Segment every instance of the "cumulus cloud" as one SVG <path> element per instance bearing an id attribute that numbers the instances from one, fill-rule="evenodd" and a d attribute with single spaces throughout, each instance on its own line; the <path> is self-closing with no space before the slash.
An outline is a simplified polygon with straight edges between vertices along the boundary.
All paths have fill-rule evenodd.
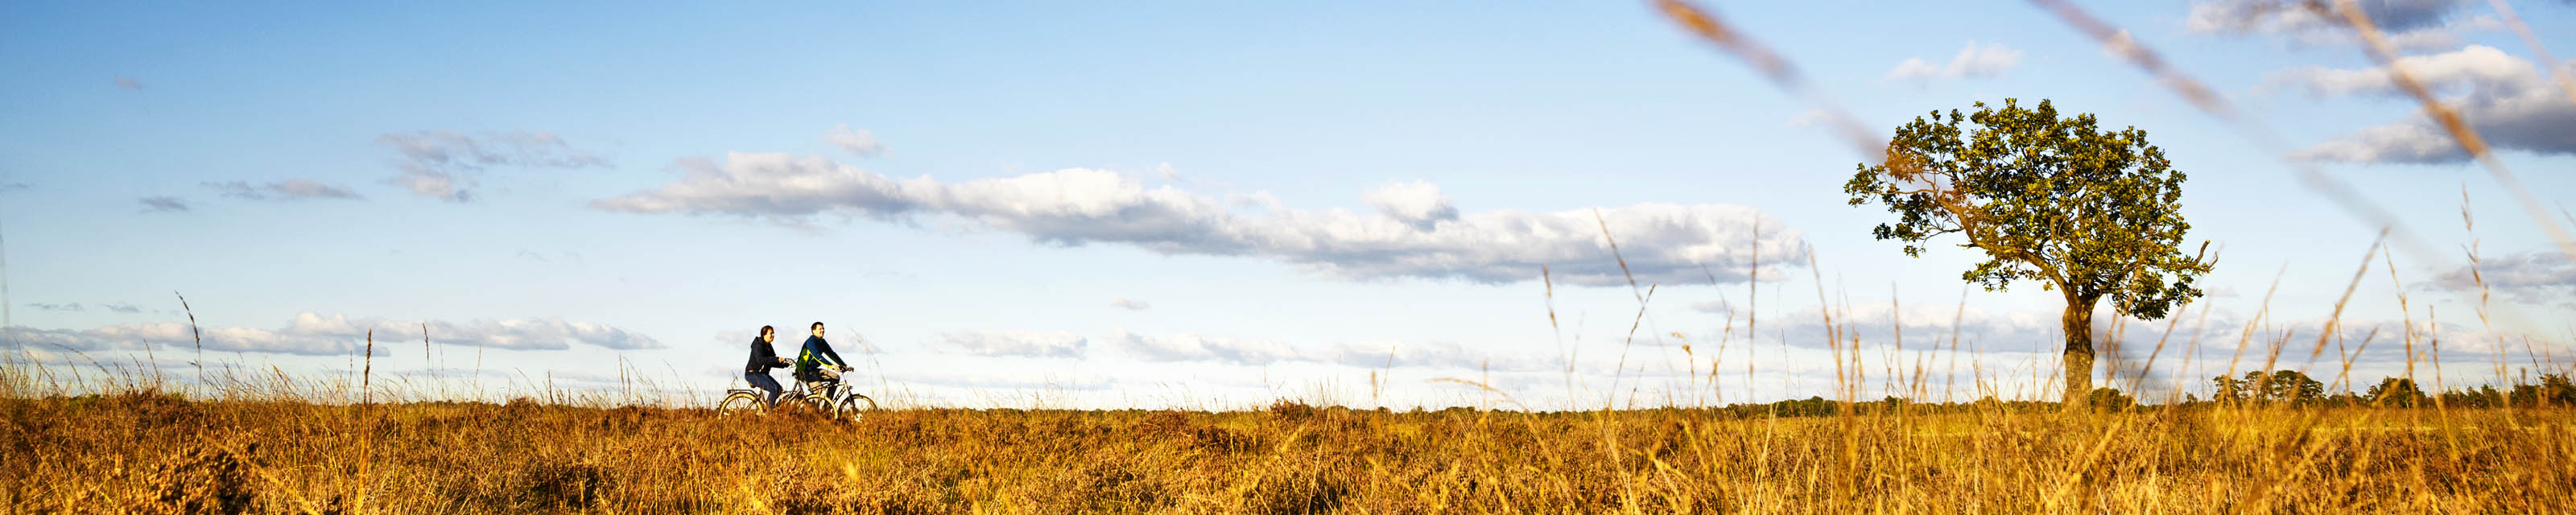
<path id="1" fill-rule="evenodd" d="M 1442 193 L 1437 185 L 1422 180 L 1406 183 L 1393 183 L 1362 193 L 1362 201 L 1377 209 L 1380 213 L 1423 231 L 1433 230 L 1439 222 L 1458 219 L 1459 211 L 1453 207 L 1450 199 Z"/>
<path id="2" fill-rule="evenodd" d="M 1316 360 L 1360 368 L 1405 367 L 1442 368 L 1468 370 L 1518 371 L 1550 369 L 1540 357 L 1520 354 L 1493 354 L 1456 341 L 1428 341 L 1410 342 L 1388 341 L 1358 341 L 1337 343 L 1329 355 Z"/>
<path id="3" fill-rule="evenodd" d="M 997 331 L 952 331 L 939 334 L 943 348 L 982 356 L 1081 357 L 1088 345 L 1088 340 L 1071 332 Z"/>
<path id="4" fill-rule="evenodd" d="M 278 200 L 283 201 L 313 199 L 359 199 L 363 197 L 348 188 L 304 179 L 292 180 L 256 185 L 243 181 L 209 181 L 201 184 L 217 191 L 220 196 L 249 200 Z"/>
<path id="5" fill-rule="evenodd" d="M 1923 83 L 1941 79 L 1986 78 L 2000 76 L 2020 62 L 2023 52 L 1998 44 L 1981 45 L 1971 40 L 1944 65 L 1937 65 L 1918 58 L 1910 58 L 1900 63 L 1886 74 L 1885 79 Z"/>
<path id="6" fill-rule="evenodd" d="M 1435 189 L 1420 183 L 1376 191 L 1378 213 L 1288 208 L 1260 193 L 1253 202 L 1229 202 L 1166 186 L 1148 188 L 1128 176 L 1102 170 L 1076 169 L 948 183 L 925 177 L 898 180 L 816 156 L 731 152 L 723 162 L 692 158 L 678 163 L 683 177 L 657 188 L 591 202 L 593 208 L 622 212 L 732 216 L 799 224 L 830 216 L 902 221 L 915 216 L 950 216 L 974 226 L 1023 234 L 1038 242 L 1068 246 L 1098 243 L 1129 245 L 1156 253 L 1256 257 L 1288 263 L 1325 276 L 1348 279 L 1413 277 L 1503 283 L 1534 279 L 1548 265 L 1559 282 L 1594 286 L 1626 284 L 1594 211 L 1457 213 Z M 1757 247 L 1769 266 L 1803 263 L 1805 250 L 1800 234 L 1753 208 L 1729 205 L 1642 204 L 1600 211 L 1638 281 L 1666 284 L 1704 284 L 1712 272 L 1722 283 L 1743 281 Z"/>
<path id="7" fill-rule="evenodd" d="M 1142 311 L 1150 308 L 1150 304 L 1142 300 L 1123 298 L 1115 298 L 1108 302 L 1110 306 L 1117 308 L 1135 311 Z"/>
<path id="8" fill-rule="evenodd" d="M 2495 258 L 2487 258 L 2473 266 L 2465 265 L 2437 276 L 2433 285 L 2443 289 L 2460 292 L 2478 292 L 2481 280 L 2487 290 L 2503 294 L 2508 298 L 2519 302 L 2545 304 L 2565 303 L 2576 299 L 2576 263 L 2563 253 L 2553 249 L 2532 251 Z"/>
<path id="9" fill-rule="evenodd" d="M 864 157 L 877 155 L 885 152 L 885 147 L 870 130 L 853 130 L 847 123 L 835 124 L 835 128 L 821 137 L 824 141 L 852 154 Z"/>
<path id="10" fill-rule="evenodd" d="M 53 311 L 84 311 L 84 307 L 78 303 L 27 303 L 26 306 L 40 310 Z"/>
<path id="11" fill-rule="evenodd" d="M 1298 351 L 1287 343 L 1268 339 L 1219 337 L 1186 332 L 1167 337 L 1160 337 L 1137 334 L 1122 328 L 1112 332 L 1106 339 L 1135 357 L 1151 361 L 1178 362 L 1182 361 L 1213 362 L 1258 365 L 1300 359 Z"/>
<path id="12" fill-rule="evenodd" d="M 565 321 L 559 318 L 454 321 L 353 318 L 339 314 L 326 316 L 310 311 L 297 314 L 283 329 L 235 327 L 202 327 L 204 349 L 216 351 L 324 355 L 347 353 L 363 345 L 363 339 L 371 329 L 379 341 L 400 341 L 418 338 L 425 323 L 432 342 L 442 345 L 458 345 L 524 350 L 556 350 L 570 348 L 571 342 L 622 350 L 662 348 L 661 344 L 650 337 L 602 324 Z M 133 349 L 146 345 L 191 346 L 197 341 L 188 324 L 172 322 L 104 326 L 89 330 L 9 328 L 11 335 L 23 341 L 55 345 L 75 350 Z"/>
<path id="13" fill-rule="evenodd" d="M 383 134 L 376 141 L 395 149 L 403 158 L 395 164 L 400 173 L 384 182 L 405 188 L 420 196 L 454 202 L 470 201 L 473 197 L 471 175 L 493 167 L 562 168 L 567 169 L 609 165 L 605 158 L 571 148 L 561 137 L 545 132 L 488 133 L 478 136 L 444 130 Z"/>
<path id="14" fill-rule="evenodd" d="M 2194 4 L 2185 20 L 2186 28 L 2196 33 L 2238 36 L 2257 35 L 2276 36 L 2300 46 L 2340 46 L 2353 44 L 2358 41 L 2331 2 L 2313 3 L 2288 0 L 2224 0 Z M 2356 3 L 2387 36 L 2392 44 L 2407 50 L 2424 50 L 2456 47 L 2460 44 L 2459 31 L 2490 30 L 2501 26 L 2495 19 L 2483 16 L 2464 18 L 2453 16 L 2473 0 L 2361 0 Z"/>
<path id="15" fill-rule="evenodd" d="M 2520 150 L 2543 154 L 2576 154 L 2576 101 L 2556 89 L 2535 64 L 2490 47 L 2472 45 L 2454 52 L 2401 58 L 2396 64 L 2417 80 L 2449 97 L 2445 99 L 2491 146 L 2501 150 Z M 2470 157 L 2433 121 L 2419 114 L 2396 124 L 2375 126 L 2293 153 L 2294 158 L 2323 161 L 2442 164 L 2464 162 Z M 2296 89 L 2317 97 L 2358 96 L 2412 100 L 2389 80 L 2387 68 L 2335 69 L 2310 67 L 2276 73 L 2265 82 L 2264 90 Z"/>
<path id="16" fill-rule="evenodd" d="M 146 212 L 186 212 L 190 209 L 186 202 L 178 198 L 165 196 L 139 198 L 138 202 L 144 205 Z"/>

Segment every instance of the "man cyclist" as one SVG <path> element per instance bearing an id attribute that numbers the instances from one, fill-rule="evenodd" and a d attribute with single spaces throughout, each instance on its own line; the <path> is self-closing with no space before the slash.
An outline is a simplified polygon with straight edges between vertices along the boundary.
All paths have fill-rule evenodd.
<path id="1" fill-rule="evenodd" d="M 745 379 L 751 386 L 764 392 L 766 404 L 775 405 L 780 396 L 782 388 L 770 375 L 770 369 L 787 367 L 790 361 L 777 355 L 772 344 L 775 339 L 775 329 L 771 326 L 764 326 L 750 344 L 750 356 L 745 368 Z"/>
<path id="2" fill-rule="evenodd" d="M 846 361 L 834 351 L 828 342 L 824 339 L 825 325 L 818 321 L 812 324 L 810 329 L 811 335 L 803 344 L 797 359 L 795 376 L 799 381 L 826 386 L 839 380 L 840 372 L 852 370 Z"/>

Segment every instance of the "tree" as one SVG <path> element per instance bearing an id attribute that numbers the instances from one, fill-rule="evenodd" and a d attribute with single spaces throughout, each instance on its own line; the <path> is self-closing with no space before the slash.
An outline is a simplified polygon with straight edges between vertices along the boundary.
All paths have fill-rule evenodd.
<path id="1" fill-rule="evenodd" d="M 2419 389 L 2413 379 L 2390 377 L 2369 388 L 2365 395 L 2375 405 L 2386 405 L 2393 404 L 2406 407 L 2412 407 L 2423 401 L 2426 397 L 2425 393 Z"/>
<path id="2" fill-rule="evenodd" d="M 1920 257 L 1932 237 L 1955 233 L 1967 240 L 1958 246 L 1982 250 L 1988 259 L 1963 273 L 1961 278 L 1995 292 L 2018 280 L 2034 281 L 2064 296 L 2064 371 L 2067 408 L 2075 408 L 2090 391 L 2093 361 L 2092 315 L 2099 300 L 2108 297 L 2117 314 L 2151 320 L 2165 317 L 2173 307 L 2203 295 L 2192 283 L 2213 265 L 2180 249 L 2189 225 L 2180 213 L 2180 187 L 2186 178 L 2138 128 L 2103 132 L 2091 113 L 2062 118 L 2047 99 L 2028 109 L 2007 98 L 2001 110 L 1978 101 L 1975 114 L 1933 112 L 1897 128 L 1883 165 L 1862 164 L 1844 189 L 1854 207 L 1877 200 L 1899 219 L 1872 229 L 1877 240 L 1899 239 L 1907 256 Z"/>
<path id="3" fill-rule="evenodd" d="M 2542 374 L 2540 385 L 2518 384 L 2511 389 L 2509 396 L 2512 404 L 2524 406 L 2539 406 L 2576 404 L 2576 381 L 2571 381 L 2567 374 Z"/>
<path id="4" fill-rule="evenodd" d="M 2263 400 L 2279 402 L 2308 402 L 2322 400 L 2324 385 L 2297 371 L 2285 370 L 2278 370 L 2266 377 L 2260 372 L 2248 372 L 2246 382 L 2263 384 Z"/>
<path id="5" fill-rule="evenodd" d="M 2225 375 L 2213 376 L 2213 400 L 2222 401 L 2243 401 L 2247 396 L 2248 385 L 2234 378 Z"/>
<path id="6" fill-rule="evenodd" d="M 2221 375 L 2213 377 L 2214 399 L 2241 401 L 2292 402 L 2314 402 L 2324 399 L 2324 385 L 2299 372 L 2290 370 L 2277 370 L 2270 373 L 2255 371 L 2246 372 L 2241 379 Z"/>

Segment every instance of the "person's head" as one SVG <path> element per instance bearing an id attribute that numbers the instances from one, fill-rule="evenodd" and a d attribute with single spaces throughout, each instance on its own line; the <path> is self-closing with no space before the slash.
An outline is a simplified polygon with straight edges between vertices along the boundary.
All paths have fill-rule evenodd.
<path id="1" fill-rule="evenodd" d="M 773 326 L 764 325 L 759 332 L 759 338 L 764 342 L 774 342 L 775 338 L 775 330 Z"/>
<path id="2" fill-rule="evenodd" d="M 812 324 L 810 328 L 811 334 L 815 337 L 822 337 L 825 333 L 825 326 L 822 322 L 818 321 Z"/>

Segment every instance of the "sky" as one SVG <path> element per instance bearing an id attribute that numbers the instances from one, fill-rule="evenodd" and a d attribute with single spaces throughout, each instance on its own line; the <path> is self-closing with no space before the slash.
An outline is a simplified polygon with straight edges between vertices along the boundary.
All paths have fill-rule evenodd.
<path id="1" fill-rule="evenodd" d="M 2153 395 L 2206 392 L 2207 377 L 2268 362 L 2332 379 L 2348 355 L 2355 389 L 2408 370 L 2456 386 L 2565 370 L 2576 361 L 2576 267 L 2547 232 L 2576 225 L 2576 89 L 2486 1 L 2361 1 L 2403 56 L 2399 64 L 2478 130 L 2519 190 L 2460 150 L 2343 27 L 2314 12 L 2231 1 L 2077 3 L 2215 94 L 2247 122 L 2213 116 L 2050 12 L 2028 5 L 1724 2 L 1705 7 L 1794 66 L 1812 90 L 1783 90 L 1735 55 L 1697 39 L 1648 3 L 1227 5 L 891 4 L 7 4 L 0 13 L 0 240 L 12 358 L 62 378 L 156 369 L 176 382 L 269 369 L 321 385 L 364 371 L 414 397 L 508 398 L 549 389 L 651 393 L 666 402 L 706 402 L 741 384 L 747 344 L 760 325 L 778 326 L 783 353 L 817 320 L 874 395 L 914 405 L 1235 409 L 1282 399 L 1366 407 L 1598 408 L 1897 395 L 1928 399 L 2053 398 L 2062 297 L 2027 281 L 1991 292 L 1959 279 L 1985 256 L 1948 236 L 1919 258 L 1869 233 L 1895 216 L 1841 192 L 1866 157 L 1824 123 L 1837 107 L 1881 139 L 1915 117 L 2013 101 L 2096 115 L 2105 128 L 2141 128 L 2182 173 L 2188 249 L 2207 241 L 2219 264 L 2200 282 L 2208 295 L 2158 321 L 2096 315 L 2113 364 L 2100 380 Z M 2576 57 L 2576 4 L 2530 0 L 2512 6 L 2542 47 Z M 2342 204 L 2299 176 L 2305 168 L 2352 192 Z M 2388 241 L 2356 204 L 2400 223 Z"/>

